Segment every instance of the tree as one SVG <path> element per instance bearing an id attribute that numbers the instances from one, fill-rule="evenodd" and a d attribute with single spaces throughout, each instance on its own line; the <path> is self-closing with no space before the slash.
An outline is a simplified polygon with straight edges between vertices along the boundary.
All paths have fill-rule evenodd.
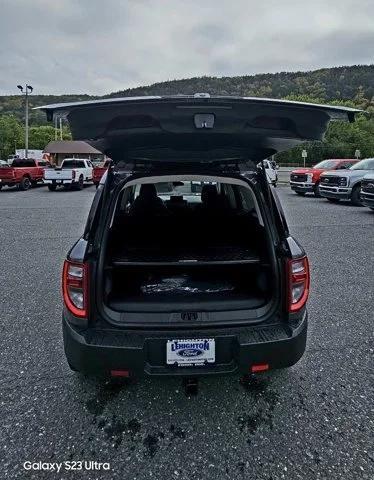
<path id="1" fill-rule="evenodd" d="M 29 147 L 35 149 L 39 149 L 43 150 L 50 141 L 55 140 L 55 128 L 52 126 L 39 126 L 37 127 L 31 127 L 29 131 Z M 63 140 L 71 140 L 71 135 L 67 127 L 63 126 Z M 60 139 L 60 133 L 58 130 L 58 139 Z"/>
<path id="2" fill-rule="evenodd" d="M 24 143 L 24 131 L 21 125 L 17 119 L 12 115 L 2 115 L 0 118 L 0 157 L 5 159 L 10 155 L 14 153 L 16 148 L 21 148 Z"/>
<path id="3" fill-rule="evenodd" d="M 25 141 L 24 134 L 24 128 L 14 115 L 0 115 L 0 158 L 5 159 L 10 155 L 15 153 L 15 150 L 24 148 Z M 29 128 L 29 149 L 39 149 L 43 150 L 49 142 L 55 139 L 55 130 L 53 126 L 33 126 Z M 63 126 L 62 133 L 63 140 L 71 140 L 71 135 L 68 126 Z M 60 139 L 60 133 L 58 130 L 58 139 Z"/>

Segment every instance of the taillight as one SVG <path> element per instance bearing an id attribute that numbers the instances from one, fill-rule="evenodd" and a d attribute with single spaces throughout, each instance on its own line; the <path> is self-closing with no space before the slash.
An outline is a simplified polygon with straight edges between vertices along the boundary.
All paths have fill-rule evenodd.
<path id="1" fill-rule="evenodd" d="M 295 312 L 300 310 L 305 305 L 309 295 L 310 283 L 310 275 L 308 258 L 305 256 L 299 259 L 288 260 L 287 268 L 288 272 L 288 310 L 291 312 Z"/>
<path id="2" fill-rule="evenodd" d="M 63 276 L 62 280 L 63 298 L 65 304 L 67 308 L 74 316 L 79 317 L 86 318 L 88 314 L 88 264 L 77 263 L 66 260 L 63 267 Z"/>

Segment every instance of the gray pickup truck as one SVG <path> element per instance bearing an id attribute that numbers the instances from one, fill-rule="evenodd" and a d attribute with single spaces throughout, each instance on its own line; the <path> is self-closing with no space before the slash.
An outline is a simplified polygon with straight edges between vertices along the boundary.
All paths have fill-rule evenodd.
<path id="1" fill-rule="evenodd" d="M 321 175 L 320 186 L 319 190 L 321 196 L 326 198 L 332 202 L 338 202 L 341 200 L 349 200 L 353 205 L 360 206 L 362 205 L 361 194 L 361 183 L 366 174 L 374 174 L 374 158 L 368 158 L 362 160 L 348 169 L 331 172 L 326 172 Z"/>
<path id="2" fill-rule="evenodd" d="M 362 205 L 366 206 L 374 210 L 374 172 L 371 173 L 366 175 L 365 176 L 361 183 L 361 201 Z"/>

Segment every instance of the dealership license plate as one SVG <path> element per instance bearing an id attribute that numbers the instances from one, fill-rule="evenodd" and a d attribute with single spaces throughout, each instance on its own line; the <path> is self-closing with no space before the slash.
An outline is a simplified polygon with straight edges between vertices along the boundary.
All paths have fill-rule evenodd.
<path id="1" fill-rule="evenodd" d="M 215 361 L 215 339 L 176 339 L 174 340 L 168 340 L 166 346 L 166 359 L 168 365 L 189 366 L 197 366 L 214 363 Z"/>

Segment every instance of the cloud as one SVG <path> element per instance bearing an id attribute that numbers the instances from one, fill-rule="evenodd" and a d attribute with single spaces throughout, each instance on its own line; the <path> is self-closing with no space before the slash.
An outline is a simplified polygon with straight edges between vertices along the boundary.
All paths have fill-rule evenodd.
<path id="1" fill-rule="evenodd" d="M 38 94 L 81 93 L 100 94 L 169 79 L 206 75 L 240 75 L 291 70 L 310 69 L 347 64 L 373 63 L 374 1 L 337 0 L 323 1 L 265 0 L 261 2 L 250 0 L 188 0 L 84 0 L 65 0 L 58 2 L 47 0 L 0 0 L 0 94 L 16 93 L 15 86 L 19 83 L 31 82 Z"/>

